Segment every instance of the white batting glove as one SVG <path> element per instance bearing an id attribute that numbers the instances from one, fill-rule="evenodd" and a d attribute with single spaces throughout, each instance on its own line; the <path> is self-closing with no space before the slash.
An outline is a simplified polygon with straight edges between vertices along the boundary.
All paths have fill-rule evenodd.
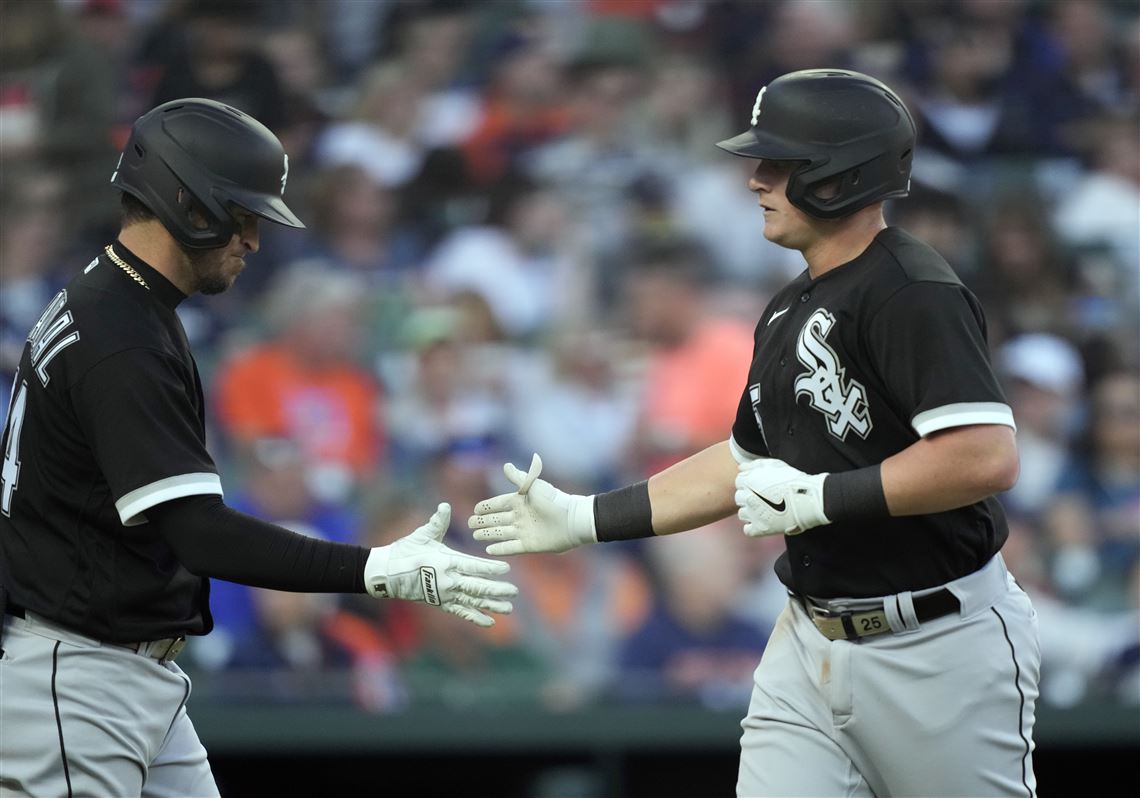
<path id="1" fill-rule="evenodd" d="M 530 552 L 563 552 L 581 545 L 597 542 L 593 508 L 593 497 L 567 494 L 538 477 L 542 466 L 541 458 L 535 453 L 529 471 L 525 473 L 508 462 L 503 468 L 506 478 L 518 488 L 517 492 L 500 495 L 477 504 L 468 522 L 475 539 L 481 542 L 495 541 L 485 549 L 491 555 L 512 555 Z"/>
<path id="2" fill-rule="evenodd" d="M 823 484 L 828 474 L 807 474 L 777 459 L 765 458 L 741 464 L 735 483 L 736 487 L 735 500 L 740 509 L 737 516 L 744 522 L 744 534 L 754 537 L 780 534 L 793 535 L 818 526 L 831 523 L 823 510 Z"/>
<path id="3" fill-rule="evenodd" d="M 451 508 L 447 503 L 441 503 L 428 522 L 394 543 L 372 549 L 364 569 L 365 586 L 370 595 L 377 598 L 394 598 L 428 603 L 480 626 L 490 627 L 495 620 L 481 611 L 508 614 L 514 608 L 508 599 L 518 594 L 518 588 L 512 584 L 487 577 L 496 577 L 508 573 L 510 566 L 505 562 L 485 559 L 454 551 L 443 544 L 442 540 L 450 522 Z"/>

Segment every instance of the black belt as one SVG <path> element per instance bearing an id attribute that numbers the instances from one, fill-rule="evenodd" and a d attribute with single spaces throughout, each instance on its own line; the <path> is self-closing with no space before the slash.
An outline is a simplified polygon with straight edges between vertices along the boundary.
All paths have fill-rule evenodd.
<path id="1" fill-rule="evenodd" d="M 127 649 L 146 657 L 157 660 L 162 663 L 173 661 L 183 649 L 186 643 L 186 637 L 183 635 L 178 637 L 158 640 L 127 643 L 109 642 L 104 644 Z M 4 604 L 3 613 L 22 619 L 26 619 L 26 609 L 21 606 L 8 602 Z"/>
<path id="2" fill-rule="evenodd" d="M 831 640 L 845 639 L 852 640 L 891 631 L 883 605 L 853 609 L 846 607 L 839 600 L 818 600 L 792 593 L 800 602 L 819 631 Z M 960 611 L 961 607 L 959 600 L 950 590 L 944 588 L 926 595 L 913 597 L 914 612 L 918 622 L 923 623 Z"/>

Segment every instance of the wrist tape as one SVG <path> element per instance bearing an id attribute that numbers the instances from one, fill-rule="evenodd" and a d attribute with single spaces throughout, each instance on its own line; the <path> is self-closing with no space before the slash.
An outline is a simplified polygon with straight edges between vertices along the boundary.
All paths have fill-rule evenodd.
<path id="1" fill-rule="evenodd" d="M 654 535 L 652 524 L 652 512 L 647 480 L 632 485 L 597 495 L 594 500 L 594 517 L 597 541 L 604 542 L 650 537 Z"/>
<path id="2" fill-rule="evenodd" d="M 881 464 L 850 471 L 829 474 L 823 482 L 823 512 L 832 523 L 880 518 L 890 516 L 886 500 L 881 477 Z"/>

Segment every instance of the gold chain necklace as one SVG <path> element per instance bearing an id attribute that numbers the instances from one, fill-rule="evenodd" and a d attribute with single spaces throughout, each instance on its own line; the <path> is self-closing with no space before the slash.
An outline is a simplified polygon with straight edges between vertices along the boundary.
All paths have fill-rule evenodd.
<path id="1" fill-rule="evenodd" d="M 111 245 L 105 246 L 105 254 L 134 280 L 149 291 L 149 286 L 145 279 L 131 266 L 116 255 L 113 250 Z"/>

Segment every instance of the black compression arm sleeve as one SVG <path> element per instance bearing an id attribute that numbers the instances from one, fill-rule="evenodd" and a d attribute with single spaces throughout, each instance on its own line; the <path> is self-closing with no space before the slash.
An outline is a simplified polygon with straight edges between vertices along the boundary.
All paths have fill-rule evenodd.
<path id="1" fill-rule="evenodd" d="M 365 593 L 363 573 L 369 550 L 360 546 L 320 540 L 296 533 L 229 508 L 217 495 L 201 495 L 172 500 L 148 509 L 146 514 L 186 568 L 194 574 L 258 587 L 295 592 Z"/>

